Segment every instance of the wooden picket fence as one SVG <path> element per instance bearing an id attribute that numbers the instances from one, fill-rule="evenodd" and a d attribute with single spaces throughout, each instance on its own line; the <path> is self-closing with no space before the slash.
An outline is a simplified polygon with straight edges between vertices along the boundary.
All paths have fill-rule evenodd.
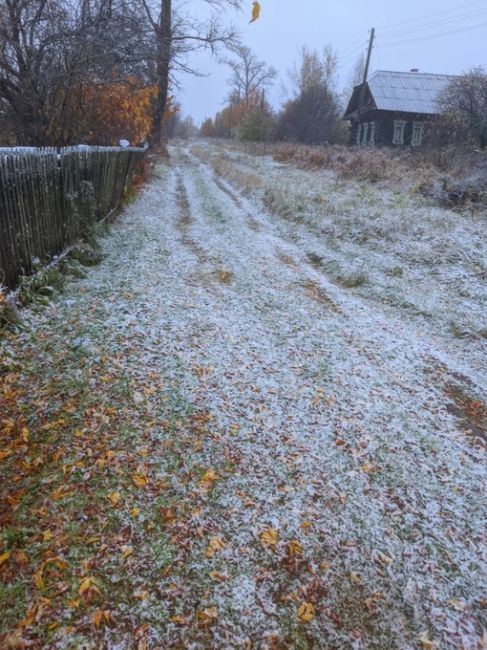
<path id="1" fill-rule="evenodd" d="M 78 240 L 90 225 L 106 218 L 119 207 L 125 189 L 137 164 L 145 155 L 146 149 L 129 147 L 97 147 L 80 146 L 59 149 L 49 148 L 0 148 L 0 283 L 9 288 L 15 288 L 21 276 L 31 274 L 40 263 L 48 262 Z"/>

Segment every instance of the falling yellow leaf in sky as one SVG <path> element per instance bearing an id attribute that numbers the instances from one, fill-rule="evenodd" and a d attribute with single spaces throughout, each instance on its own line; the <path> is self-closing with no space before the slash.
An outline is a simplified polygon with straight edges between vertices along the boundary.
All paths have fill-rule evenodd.
<path id="1" fill-rule="evenodd" d="M 278 539 L 278 533 L 274 528 L 269 527 L 260 533 L 260 537 L 261 543 L 265 546 L 276 546 Z"/>
<path id="2" fill-rule="evenodd" d="M 312 603 L 304 602 L 298 607 L 297 617 L 300 622 L 310 623 L 314 619 L 315 613 L 314 607 Z"/>
<path id="3" fill-rule="evenodd" d="M 251 19 L 248 24 L 250 24 L 256 21 L 260 16 L 260 12 L 261 8 L 259 2 L 255 1 L 252 4 L 252 15 Z"/>

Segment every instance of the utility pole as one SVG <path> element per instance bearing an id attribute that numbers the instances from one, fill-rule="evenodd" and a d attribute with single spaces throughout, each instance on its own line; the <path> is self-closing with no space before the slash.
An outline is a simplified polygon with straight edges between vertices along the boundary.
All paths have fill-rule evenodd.
<path id="1" fill-rule="evenodd" d="M 365 96 L 365 86 L 368 76 L 370 62 L 373 46 L 375 35 L 375 28 L 372 28 L 371 30 L 366 62 L 363 79 L 359 102 L 357 113 L 357 118 L 359 122 Z"/>

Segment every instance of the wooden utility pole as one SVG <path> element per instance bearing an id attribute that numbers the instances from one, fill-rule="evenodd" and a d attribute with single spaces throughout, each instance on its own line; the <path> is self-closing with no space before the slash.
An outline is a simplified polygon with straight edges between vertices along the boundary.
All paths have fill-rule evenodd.
<path id="1" fill-rule="evenodd" d="M 365 85 L 367 80 L 373 46 L 375 35 L 375 28 L 372 28 L 371 30 L 366 62 L 363 79 L 359 102 L 357 113 L 357 118 L 359 122 L 365 96 Z"/>

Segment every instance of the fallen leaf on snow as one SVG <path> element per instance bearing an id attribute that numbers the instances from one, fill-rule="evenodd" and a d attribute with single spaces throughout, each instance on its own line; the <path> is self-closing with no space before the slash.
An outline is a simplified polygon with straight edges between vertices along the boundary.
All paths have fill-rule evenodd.
<path id="1" fill-rule="evenodd" d="M 213 623 L 218 617 L 218 612 L 215 607 L 211 607 L 198 612 L 198 620 L 205 625 L 209 625 Z"/>
<path id="2" fill-rule="evenodd" d="M 146 475 L 136 473 L 132 475 L 132 479 L 134 483 L 137 487 L 142 488 L 146 487 L 148 483 L 148 479 Z"/>
<path id="3" fill-rule="evenodd" d="M 278 539 L 278 533 L 274 528 L 269 527 L 263 531 L 259 535 L 261 542 L 264 546 L 276 546 Z"/>
<path id="4" fill-rule="evenodd" d="M 428 632 L 424 631 L 422 634 L 419 638 L 422 648 L 426 649 L 427 650 L 434 650 L 439 647 L 439 643 L 435 641 L 430 640 L 428 637 Z"/>
<path id="5" fill-rule="evenodd" d="M 10 556 L 10 551 L 7 551 L 0 555 L 0 566 L 8 560 Z"/>
<path id="6" fill-rule="evenodd" d="M 121 498 L 121 494 L 118 492 L 113 492 L 109 494 L 108 495 L 107 497 L 112 504 L 114 506 L 115 506 L 119 503 Z"/>
<path id="7" fill-rule="evenodd" d="M 205 551 L 205 556 L 210 559 L 219 551 L 224 549 L 227 546 L 221 537 L 213 537 L 209 539 L 209 543 Z"/>
<path id="8" fill-rule="evenodd" d="M 297 617 L 300 622 L 310 623 L 314 619 L 315 613 L 314 606 L 312 603 L 304 602 L 298 607 Z"/>

